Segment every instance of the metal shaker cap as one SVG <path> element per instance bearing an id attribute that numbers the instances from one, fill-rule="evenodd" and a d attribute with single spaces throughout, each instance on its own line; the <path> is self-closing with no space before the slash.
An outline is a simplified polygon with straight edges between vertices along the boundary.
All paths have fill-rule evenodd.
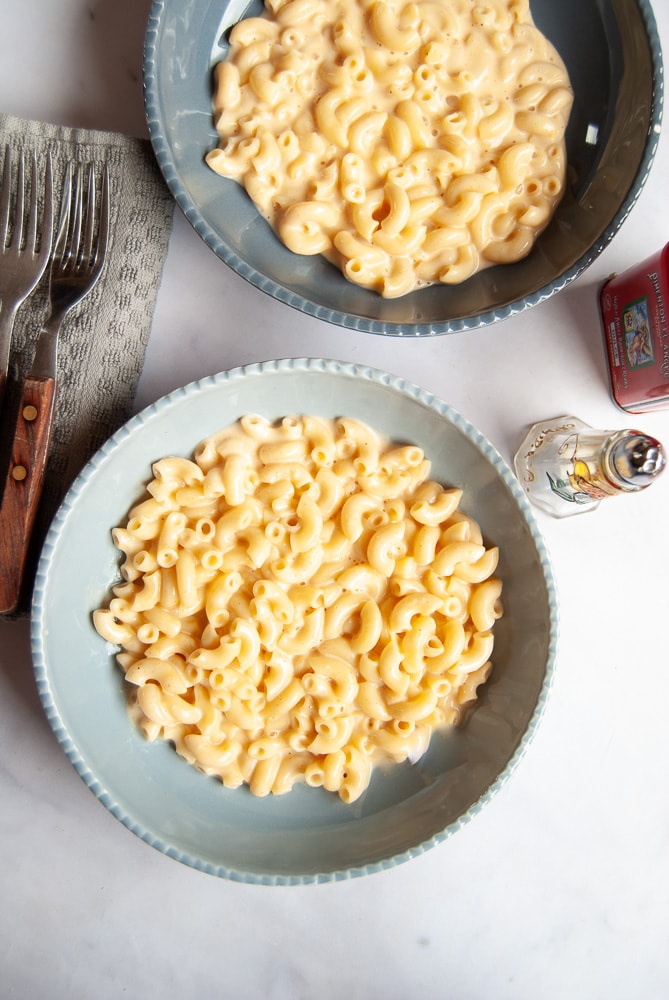
<path id="1" fill-rule="evenodd" d="M 651 484 L 666 466 L 666 457 L 662 445 L 655 439 L 637 431 L 628 431 L 623 433 L 613 445 L 610 458 L 611 464 L 622 480 L 634 488 L 641 489 Z"/>

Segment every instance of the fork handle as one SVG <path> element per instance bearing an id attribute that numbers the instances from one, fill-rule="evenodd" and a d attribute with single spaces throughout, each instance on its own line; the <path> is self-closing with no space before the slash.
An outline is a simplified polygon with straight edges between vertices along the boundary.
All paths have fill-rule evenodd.
<path id="1" fill-rule="evenodd" d="M 22 584 L 27 562 L 32 530 L 42 491 L 49 442 L 52 428 L 57 381 L 51 377 L 27 376 L 24 381 L 13 440 L 10 463 L 0 509 L 0 613 L 10 613 L 16 610 L 20 600 Z"/>

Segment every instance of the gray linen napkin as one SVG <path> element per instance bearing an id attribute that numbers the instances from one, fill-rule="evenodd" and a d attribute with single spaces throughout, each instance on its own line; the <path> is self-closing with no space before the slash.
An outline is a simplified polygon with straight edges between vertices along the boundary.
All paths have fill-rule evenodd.
<path id="1" fill-rule="evenodd" d="M 115 133 L 57 126 L 0 113 L 0 151 L 8 144 L 16 155 L 20 149 L 37 154 L 38 168 L 43 169 L 49 151 L 53 160 L 55 225 L 60 207 L 62 184 L 68 162 L 109 164 L 111 201 L 110 244 L 105 266 L 94 290 L 66 316 L 59 339 L 57 409 L 43 497 L 38 514 L 33 547 L 38 552 L 50 522 L 72 481 L 97 448 L 129 417 L 143 363 L 171 228 L 174 204 L 158 168 L 149 142 Z M 13 335 L 9 378 L 0 423 L 0 474 L 4 483 L 19 380 L 30 368 L 38 332 L 47 310 L 47 275 L 17 314 Z"/>

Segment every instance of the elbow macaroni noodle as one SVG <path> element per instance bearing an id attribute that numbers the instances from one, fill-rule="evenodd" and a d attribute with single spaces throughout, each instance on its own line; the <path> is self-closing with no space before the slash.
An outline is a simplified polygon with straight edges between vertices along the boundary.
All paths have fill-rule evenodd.
<path id="1" fill-rule="evenodd" d="M 121 647 L 116 657 L 129 687 L 131 714 L 147 738 L 171 741 L 182 758 L 232 788 L 247 783 L 253 795 L 285 794 L 297 781 L 338 793 L 344 802 L 352 802 L 364 792 L 376 764 L 417 760 L 426 750 L 433 730 L 457 724 L 490 673 L 494 623 L 502 613 L 497 547 L 485 547 L 478 524 L 458 509 L 462 491 L 444 488 L 429 478 L 430 465 L 418 446 L 393 447 L 369 426 L 351 418 L 287 417 L 275 423 L 253 414 L 199 444 L 192 459 L 169 457 L 155 462 L 147 498 L 133 507 L 125 524 L 111 533 L 123 557 L 121 576 L 107 605 L 93 612 L 94 628 L 109 642 Z"/>
<path id="2" fill-rule="evenodd" d="M 286 246 L 297 254 L 323 254 L 351 281 L 391 298 L 432 283 L 458 284 L 486 266 L 522 259 L 550 220 L 565 188 L 566 152 L 564 137 L 573 98 L 567 71 L 556 50 L 533 24 L 528 0 L 265 0 L 266 14 L 241 20 L 230 32 L 228 57 L 216 66 L 213 107 L 220 144 L 205 157 L 215 172 L 239 181 Z"/>

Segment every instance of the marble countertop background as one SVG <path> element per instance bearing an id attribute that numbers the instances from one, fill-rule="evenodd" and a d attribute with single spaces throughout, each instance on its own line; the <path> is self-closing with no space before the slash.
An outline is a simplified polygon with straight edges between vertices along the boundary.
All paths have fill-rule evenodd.
<path id="1" fill-rule="evenodd" d="M 537 513 L 554 566 L 560 601 L 560 641 L 554 689 L 539 732 L 513 777 L 480 815 L 441 846 L 395 869 L 351 882 L 297 888 L 244 886 L 205 875 L 169 859 L 132 835 L 97 802 L 68 763 L 46 721 L 34 685 L 26 621 L 0 625 L 0 996 L 10 998 L 233 998 L 237 1000 L 402 1000 L 415 997 L 427 1000 L 658 1000 L 669 995 L 669 725 L 668 609 L 669 591 L 669 477 L 641 495 L 607 501 L 594 514 L 558 521 Z M 520 316 L 475 333 L 406 343 L 335 328 L 279 304 L 235 275 L 206 248 L 177 209 L 136 408 L 191 380 L 234 366 L 273 357 L 323 355 L 385 368 L 424 386 L 459 409 L 510 459 L 528 423 L 570 412 L 599 428 L 631 424 L 609 397 L 596 300 L 600 281 L 657 251 L 669 238 L 669 139 L 663 133 L 651 177 L 624 228 L 589 271 L 558 296 Z M 2 110 L 30 118 L 145 136 L 140 60 L 150 0 L 5 0 L 0 31 L 0 102 Z M 669 445 L 669 410 L 631 420 Z M 669 4 L 654 0 L 660 35 L 669 49 Z"/>

